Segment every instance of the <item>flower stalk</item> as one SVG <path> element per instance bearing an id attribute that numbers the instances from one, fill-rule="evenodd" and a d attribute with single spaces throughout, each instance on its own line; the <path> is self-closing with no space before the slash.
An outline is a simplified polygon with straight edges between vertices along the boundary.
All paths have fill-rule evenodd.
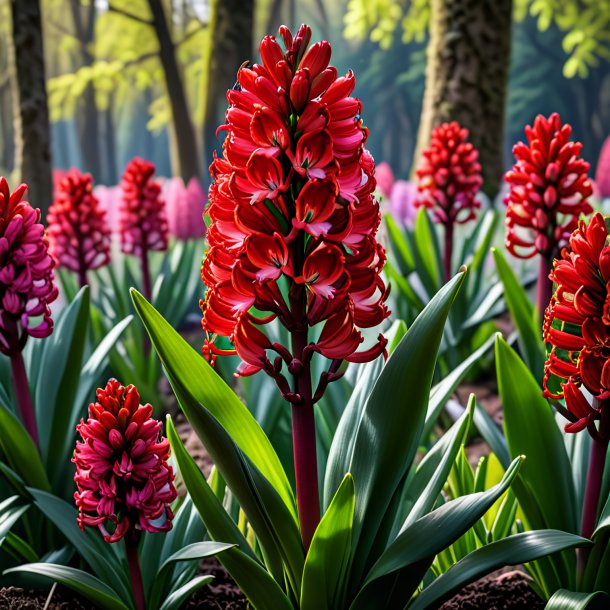
<path id="1" fill-rule="evenodd" d="M 146 610 L 144 591 L 141 571 L 138 554 L 138 545 L 140 536 L 139 532 L 132 531 L 130 535 L 125 538 L 126 545 L 126 549 L 132 588 L 136 610 Z"/>
<path id="2" fill-rule="evenodd" d="M 12 376 L 15 393 L 19 410 L 23 424 L 37 447 L 39 447 L 39 440 L 36 419 L 34 409 L 31 398 L 22 352 L 20 350 L 13 353 L 10 358 L 12 371 Z"/>
<path id="3" fill-rule="evenodd" d="M 553 294 L 553 282 L 549 277 L 553 267 L 553 257 L 542 255 L 540 257 L 537 284 L 536 301 L 536 305 L 540 321 L 544 320 L 544 315 Z"/>
<path id="4" fill-rule="evenodd" d="M 452 221 L 448 221 L 445 225 L 444 262 L 444 266 L 445 280 L 448 281 L 452 276 L 452 262 L 453 244 L 454 224 Z"/>

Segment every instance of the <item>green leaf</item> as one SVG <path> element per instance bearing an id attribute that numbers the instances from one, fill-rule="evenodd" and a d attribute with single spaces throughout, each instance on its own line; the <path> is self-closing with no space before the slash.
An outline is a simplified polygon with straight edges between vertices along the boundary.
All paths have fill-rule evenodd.
<path id="1" fill-rule="evenodd" d="M 475 426 L 483 438 L 485 440 L 504 468 L 508 467 L 510 460 L 506 439 L 500 427 L 489 415 L 485 409 L 479 404 L 477 404 L 475 410 L 473 418 Z"/>
<path id="2" fill-rule="evenodd" d="M 85 285 L 63 313 L 53 334 L 45 340 L 40 370 L 36 384 L 36 392 L 35 401 L 42 458 L 50 477 L 63 477 L 66 456 L 65 452 L 66 444 L 70 445 L 75 432 L 69 427 L 73 419 L 74 402 L 80 379 L 82 362 L 87 336 L 90 311 L 89 288 Z"/>
<path id="3" fill-rule="evenodd" d="M 124 601 L 128 602 L 131 598 L 129 579 L 117 563 L 114 551 L 108 543 L 104 542 L 99 532 L 88 529 L 81 531 L 77 524 L 77 512 L 75 508 L 63 500 L 51 494 L 36 489 L 28 488 L 42 514 L 59 529 L 102 581 L 112 585 L 114 589 Z"/>
<path id="4" fill-rule="evenodd" d="M 179 388 L 182 393 L 187 394 L 196 402 L 204 406 L 219 423 L 277 491 L 296 521 L 297 517 L 294 497 L 290 484 L 279 459 L 267 437 L 252 415 L 235 394 L 217 374 L 205 359 L 200 355 L 181 337 L 140 293 L 132 288 L 131 293 L 134 305 L 147 330 L 174 389 Z M 190 422 L 196 414 L 189 410 L 187 405 L 183 405 L 187 410 L 186 415 Z"/>
<path id="5" fill-rule="evenodd" d="M 442 283 L 443 272 L 441 268 L 441 259 L 435 227 L 428 215 L 425 208 L 421 208 L 417 213 L 413 235 L 414 246 L 413 251 L 415 263 L 415 268 L 428 294 L 430 295 L 434 294 Z"/>
<path id="6" fill-rule="evenodd" d="M 21 422 L 8 408 L 0 404 L 0 448 L 4 457 L 8 464 L 23 480 L 28 485 L 45 490 L 50 490 L 50 485 L 37 448 Z"/>
<path id="7" fill-rule="evenodd" d="M 376 562 L 366 577 L 364 585 L 351 607 L 354 610 L 362 610 L 373 607 L 372 600 L 379 598 L 383 593 L 374 582 L 411 565 L 415 574 L 420 573 L 422 577 L 435 555 L 458 539 L 473 526 L 508 488 L 517 474 L 523 458 L 517 458 L 513 462 L 500 483 L 487 491 L 467 495 L 450 501 L 404 528 Z M 414 588 L 419 583 L 414 582 Z M 401 603 L 407 603 L 408 598 Z"/>
<path id="8" fill-rule="evenodd" d="M 545 610 L 607 610 L 610 600 L 610 596 L 601 591 L 597 591 L 592 593 L 571 591 L 564 589 L 559 589 L 554 593 L 545 606 Z"/>
<path id="9" fill-rule="evenodd" d="M 314 534 L 305 562 L 301 592 L 300 610 L 332 610 L 344 608 L 347 581 L 346 577 L 350 559 L 355 500 L 354 481 L 349 473 L 344 478 Z"/>
<path id="10" fill-rule="evenodd" d="M 500 279 L 504 286 L 504 297 L 513 320 L 516 326 L 518 335 L 518 343 L 524 359 L 526 363 L 538 382 L 542 381 L 545 359 L 544 345 L 542 341 L 542 329 L 535 322 L 537 316 L 533 305 L 530 301 L 520 281 L 516 278 L 515 274 L 499 250 L 492 248 L 492 252 Z"/>
<path id="11" fill-rule="evenodd" d="M 489 544 L 470 553 L 458 562 L 426 588 L 418 596 L 409 606 L 409 610 L 422 610 L 439 605 L 449 596 L 469 583 L 485 575 L 506 565 L 516 565 L 526 563 L 568 548 L 590 546 L 590 541 L 575 535 L 555 530 L 541 530 L 517 534 Z"/>
<path id="12" fill-rule="evenodd" d="M 549 404 L 543 397 L 541 389 L 528 367 L 499 335 L 496 340 L 496 362 L 499 391 L 504 410 L 504 428 L 511 456 L 528 455 L 528 460 L 520 474 L 520 478 L 525 481 L 540 508 L 545 520 L 544 526 L 536 524 L 537 530 L 546 527 L 574 533 L 578 531 L 578 520 L 570 464 L 562 437 Z M 524 509 L 523 492 L 516 486 L 515 492 Z"/>
<path id="13" fill-rule="evenodd" d="M 402 519 L 404 523 L 403 527 L 412 523 L 426 514 L 433 508 L 454 464 L 461 446 L 465 443 L 472 419 L 475 403 L 474 395 L 471 395 L 468 406 L 464 413 L 441 438 L 426 455 L 417 467 L 414 476 L 408 482 L 405 489 L 408 499 L 409 511 Z"/>
<path id="14" fill-rule="evenodd" d="M 452 303 L 464 279 L 464 273 L 459 273 L 438 292 L 415 321 L 389 359 L 372 390 L 357 428 L 352 433 L 355 439 L 348 471 L 352 473 L 358 493 L 356 500 L 354 527 L 354 566 L 357 566 L 355 578 L 364 571 L 379 526 L 398 485 L 410 467 L 419 445 L 427 409 L 432 379 L 444 325 Z"/>
<path id="15" fill-rule="evenodd" d="M 159 608 L 159 610 L 179 610 L 187 599 L 197 590 L 203 586 L 210 583 L 215 578 L 209 574 L 205 576 L 198 576 L 189 581 L 184 585 L 174 591 L 170 594 Z"/>
<path id="16" fill-rule="evenodd" d="M 490 350 L 495 340 L 491 337 L 453 370 L 448 374 L 437 384 L 432 388 L 427 410 L 426 419 L 422 433 L 422 438 L 424 441 L 429 437 L 433 430 L 434 425 L 447 401 L 464 378 L 476 363 Z"/>
<path id="17" fill-rule="evenodd" d="M 399 227 L 390 214 L 385 214 L 384 218 L 387 227 L 391 245 L 396 254 L 400 270 L 403 275 L 407 275 L 415 266 L 413 255 L 409 245 L 403 234 L 403 230 Z"/>
<path id="18" fill-rule="evenodd" d="M 13 526 L 28 509 L 29 505 L 24 505 L 22 499 L 18 496 L 13 496 L 1 502 L 0 503 L 0 547 Z"/>
<path id="19" fill-rule="evenodd" d="M 235 545 L 226 543 L 205 541 L 189 544 L 173 554 L 161 564 L 160 572 L 168 569 L 172 563 L 183 561 L 189 561 L 217 555 L 226 550 L 235 547 Z"/>
<path id="20" fill-rule="evenodd" d="M 70 588 L 90 600 L 98 607 L 104 610 L 131 610 L 128 606 L 119 599 L 111 588 L 102 581 L 86 572 L 71 567 L 42 563 L 32 563 L 5 570 L 4 574 L 23 572 L 30 573 L 40 576 L 45 576 Z"/>
<path id="21" fill-rule="evenodd" d="M 255 608 L 262 610 L 288 610 L 293 608 L 278 584 L 260 564 L 247 542 L 210 487 L 196 464 L 184 447 L 171 420 L 168 416 L 167 425 L 167 432 L 171 447 L 187 489 L 204 523 L 209 534 L 212 538 L 237 545 L 240 548 L 231 548 L 221 554 L 219 560 L 231 575 L 242 591 L 251 602 Z"/>

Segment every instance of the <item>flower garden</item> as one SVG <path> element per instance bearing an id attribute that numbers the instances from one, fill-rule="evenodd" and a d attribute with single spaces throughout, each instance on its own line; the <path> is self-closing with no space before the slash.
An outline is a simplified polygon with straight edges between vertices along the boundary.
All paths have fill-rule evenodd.
<path id="1" fill-rule="evenodd" d="M 184 608 L 251 608 L 255 610 L 419 610 L 437 608 L 610 609 L 610 246 L 601 172 L 594 181 L 577 135 L 557 112 L 537 115 L 514 146 L 500 196 L 487 197 L 484 158 L 458 118 L 435 124 L 410 181 L 400 180 L 367 150 L 369 109 L 358 99 L 358 74 L 333 67 L 331 44 L 304 25 L 262 38 L 257 60 L 238 66 L 218 135 L 223 149 L 211 157 L 208 193 L 197 180 L 158 179 L 154 163 L 138 155 L 127 162 L 117 187 L 96 186 L 91 174 L 74 168 L 55 172 L 53 201 L 44 218 L 26 185 L 0 179 L 0 607 L 173 610 Z M 494 601 L 464 602 L 469 587 L 497 588 L 502 580 L 519 584 Z M 11 605 L 11 595 L 30 599 L 31 606 Z M 494 412 L 481 397 L 490 387 Z"/>

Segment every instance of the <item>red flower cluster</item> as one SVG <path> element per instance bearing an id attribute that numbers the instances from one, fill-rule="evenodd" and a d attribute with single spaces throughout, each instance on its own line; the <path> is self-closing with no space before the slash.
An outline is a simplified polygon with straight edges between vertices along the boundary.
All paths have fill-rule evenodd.
<path id="1" fill-rule="evenodd" d="M 85 525 L 98 527 L 107 542 L 117 542 L 132 528 L 154 532 L 171 530 L 173 514 L 169 505 L 176 497 L 177 493 L 173 484 L 174 472 L 167 462 L 170 451 L 169 442 L 160 435 L 162 423 L 151 418 L 153 409 L 150 404 L 140 405 L 140 396 L 133 384 L 124 388 L 117 380 L 111 379 L 104 389 L 97 389 L 97 402 L 89 404 L 89 419 L 76 427 L 84 442 L 77 442 L 72 461 L 76 464 L 75 480 L 77 487 L 74 497 L 79 510 L 78 523 L 82 530 Z M 108 523 L 115 524 L 111 533 L 105 528 Z"/>
<path id="2" fill-rule="evenodd" d="M 581 214 L 589 214 L 593 211 L 586 199 L 592 194 L 592 186 L 587 174 L 590 165 L 579 157 L 582 146 L 579 142 L 570 141 L 571 125 L 562 123 L 558 113 L 553 113 L 548 119 L 540 115 L 536 117 L 533 127 L 526 126 L 525 131 L 528 143 L 519 142 L 512 148 L 517 161 L 514 167 L 504 176 L 511 189 L 504 201 L 508 207 L 506 216 L 507 230 L 506 246 L 513 255 L 522 258 L 529 258 L 539 253 L 546 258 L 556 256 L 578 225 L 578 219 Z"/>
<path id="3" fill-rule="evenodd" d="M 481 166 L 478 160 L 478 152 L 468 140 L 469 131 L 454 121 L 441 124 L 432 131 L 430 146 L 423 154 L 421 165 L 417 171 L 419 196 L 415 204 L 433 209 L 435 221 L 442 224 L 466 223 L 476 217 L 476 211 L 481 204 L 476 200 L 476 196 L 482 185 Z"/>
<path id="4" fill-rule="evenodd" d="M 152 178 L 156 167 L 150 162 L 137 157 L 130 161 L 126 168 L 121 182 L 122 200 L 119 212 L 119 231 L 121 238 L 121 250 L 125 253 L 140 256 L 148 250 L 163 251 L 167 249 L 168 237 L 168 226 L 164 204 L 160 196 L 160 185 Z"/>
<path id="5" fill-rule="evenodd" d="M 58 290 L 54 283 L 53 267 L 54 261 L 48 250 L 48 245 L 43 226 L 40 222 L 40 210 L 32 208 L 28 202 L 23 200 L 28 185 L 22 184 L 11 194 L 6 180 L 3 176 L 0 180 L 0 352 L 10 356 L 20 351 L 24 346 L 28 336 L 40 338 L 50 335 L 53 329 L 53 323 L 49 306 L 58 296 Z"/>
<path id="6" fill-rule="evenodd" d="M 565 396 L 566 406 L 576 420 L 566 426 L 567 432 L 576 432 L 586 427 L 601 416 L 600 409 L 590 405 L 579 389 L 582 384 L 593 397 L 602 403 L 610 398 L 610 247 L 608 243 L 608 233 L 603 215 L 596 213 L 587 226 L 583 220 L 569 239 L 569 248 L 563 248 L 561 259 L 555 260 L 550 278 L 558 285 L 545 314 L 544 339 L 551 347 L 545 367 L 544 396 L 555 398 Z"/>
<path id="7" fill-rule="evenodd" d="M 84 279 L 87 271 L 96 269 L 109 263 L 110 259 L 110 232 L 106 220 L 106 213 L 99 204 L 92 191 L 92 179 L 90 174 L 82 174 L 76 169 L 72 169 L 63 176 L 57 186 L 54 204 L 50 207 L 47 217 L 49 242 L 50 251 L 59 265 L 79 274 Z"/>
<path id="8" fill-rule="evenodd" d="M 239 69 L 237 86 L 227 94 L 229 105 L 223 154 L 211 164 L 213 182 L 210 193 L 208 241 L 210 248 L 202 268 L 202 279 L 209 288 L 204 302 L 202 326 L 209 334 L 203 350 L 211 359 L 222 351 L 214 343 L 216 334 L 232 338 L 237 353 L 243 360 L 238 374 L 247 375 L 263 369 L 274 377 L 286 396 L 288 387 L 279 372 L 284 361 L 295 375 L 316 351 L 334 361 L 368 361 L 383 353 L 386 342 L 382 335 L 371 349 L 357 351 L 363 340 L 359 328 L 375 327 L 387 317 L 387 290 L 380 276 L 386 254 L 375 238 L 380 221 L 379 207 L 372 194 L 375 187 L 373 159 L 364 147 L 368 132 L 360 121 L 361 101 L 351 96 L 356 81 L 352 73 L 337 78 L 337 70 L 329 64 L 332 49 L 326 40 L 308 47 L 312 30 L 302 25 L 294 37 L 286 27 L 280 29 L 286 53 L 271 35 L 264 38 L 259 48 L 263 63 Z M 275 319 L 298 337 L 291 349 L 273 342 L 260 328 Z M 321 324 L 321 331 L 314 341 L 307 329 Z M 272 364 L 266 351 L 275 350 L 279 355 Z"/>

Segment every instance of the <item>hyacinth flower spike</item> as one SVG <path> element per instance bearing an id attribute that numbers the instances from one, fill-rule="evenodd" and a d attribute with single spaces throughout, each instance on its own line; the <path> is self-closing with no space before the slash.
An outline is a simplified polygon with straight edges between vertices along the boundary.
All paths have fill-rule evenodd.
<path id="1" fill-rule="evenodd" d="M 87 284 L 87 273 L 108 264 L 110 260 L 110 232 L 106 219 L 106 213 L 93 194 L 91 174 L 82 174 L 76 169 L 72 169 L 60 178 L 55 191 L 55 198 L 47 216 L 49 248 L 59 267 L 64 267 L 76 273 L 81 287 Z"/>
<path id="2" fill-rule="evenodd" d="M 229 92 L 222 157 L 215 158 L 210 168 L 214 181 L 210 188 L 208 214 L 211 221 L 207 234 L 210 247 L 202 267 L 202 278 L 208 289 L 202 305 L 202 325 L 207 334 L 202 352 L 213 362 L 218 355 L 235 353 L 243 359 L 236 374 L 249 375 L 262 371 L 271 376 L 292 409 L 293 451 L 299 519 L 304 547 L 308 547 L 320 517 L 314 408 L 329 383 L 340 377 L 344 361 L 365 362 L 384 354 L 386 340 L 381 334 L 372 346 L 362 349 L 363 337 L 359 329 L 377 327 L 389 314 L 385 304 L 388 292 L 380 276 L 386 254 L 375 238 L 380 221 L 379 205 L 372 195 L 375 188 L 374 161 L 364 147 L 368 132 L 360 120 L 361 102 L 351 95 L 356 82 L 353 73 L 338 77 L 336 68 L 330 66 L 331 46 L 326 40 L 310 45 L 311 29 L 302 25 L 294 36 L 285 26 L 280 29 L 284 50 L 272 35 L 264 38 L 260 46 L 262 63 L 239 69 L 236 87 Z M 277 320 L 292 336 L 288 346 L 273 341 L 267 324 Z M 319 379 L 313 379 L 311 362 L 314 356 L 326 359 L 326 369 Z M 218 346 L 217 336 L 228 337 L 233 345 L 229 349 Z"/>
<path id="3" fill-rule="evenodd" d="M 432 131 L 430 147 L 423 153 L 421 164 L 417 172 L 419 194 L 415 205 L 432 209 L 435 222 L 444 226 L 444 264 L 445 280 L 452 278 L 452 259 L 454 230 L 455 224 L 464 224 L 476 218 L 476 210 L 481 206 L 476 197 L 482 185 L 481 166 L 478 160 L 479 153 L 468 140 L 469 131 L 454 121 L 441 124 Z"/>
<path id="4" fill-rule="evenodd" d="M 7 181 L 2 177 L 0 183 L 0 351 L 10 358 L 15 393 L 23 424 L 34 441 L 38 445 L 37 427 L 22 352 L 29 337 L 42 338 L 49 336 L 54 328 L 49 305 L 58 297 L 58 290 L 54 282 L 54 261 L 48 250 L 48 243 L 43 226 L 40 222 L 40 210 L 32 208 L 28 202 L 23 200 L 28 185 L 22 184 L 11 193 Z"/>
<path id="5" fill-rule="evenodd" d="M 105 388 L 97 390 L 97 401 L 89 405 L 88 419 L 76 426 L 83 442 L 77 442 L 72 461 L 76 464 L 75 482 L 77 487 L 74 497 L 79 513 L 77 520 L 82 531 L 85 526 L 97 527 L 108 544 L 125 540 L 136 610 L 145 610 L 145 601 L 138 555 L 138 546 L 142 531 L 163 532 L 171 530 L 173 515 L 170 505 L 178 495 L 174 485 L 174 472 L 168 461 L 170 450 L 168 439 L 160 436 L 162 423 L 151 418 L 153 410 L 151 404 L 141 405 L 139 392 L 132 384 L 124 388 L 116 379 L 110 379 Z"/>
<path id="6" fill-rule="evenodd" d="M 527 143 L 519 142 L 512 148 L 517 163 L 504 175 L 510 191 L 504 201 L 507 206 L 506 221 L 507 229 L 506 246 L 510 253 L 519 258 L 526 259 L 540 255 L 537 295 L 537 307 L 541 319 L 552 295 L 552 283 L 549 276 L 554 258 L 558 256 L 569 237 L 577 227 L 580 215 L 590 215 L 593 210 L 587 200 L 592 195 L 592 184 L 588 177 L 589 164 L 580 157 L 582 143 L 570 141 L 571 125 L 562 123 L 558 113 L 553 113 L 548 119 L 540 115 L 536 117 L 533 126 L 526 126 L 525 131 Z"/>
<path id="7" fill-rule="evenodd" d="M 153 178 L 155 167 L 152 163 L 136 156 L 127 166 L 121 181 L 121 204 L 119 210 L 119 229 L 122 253 L 135 255 L 140 259 L 143 288 L 143 292 L 147 299 L 151 301 L 152 289 L 148 255 L 150 251 L 166 251 L 168 244 L 168 225 L 164 203 L 160 195 L 160 186 Z"/>
<path id="8" fill-rule="evenodd" d="M 592 536 L 598 517 L 597 513 L 608 446 L 610 439 L 610 244 L 606 222 L 603 216 L 597 212 L 587 225 L 583 220 L 570 237 L 568 246 L 562 250 L 561 257 L 554 261 L 550 277 L 557 287 L 546 310 L 544 324 L 544 339 L 550 349 L 545 367 L 544 396 L 554 399 L 564 398 L 566 407 L 563 413 L 570 421 L 565 427 L 566 432 L 577 433 L 586 429 L 593 438 L 586 484 L 581 529 L 582 536 L 588 538 Z M 582 558 L 578 569 L 583 570 Z"/>

